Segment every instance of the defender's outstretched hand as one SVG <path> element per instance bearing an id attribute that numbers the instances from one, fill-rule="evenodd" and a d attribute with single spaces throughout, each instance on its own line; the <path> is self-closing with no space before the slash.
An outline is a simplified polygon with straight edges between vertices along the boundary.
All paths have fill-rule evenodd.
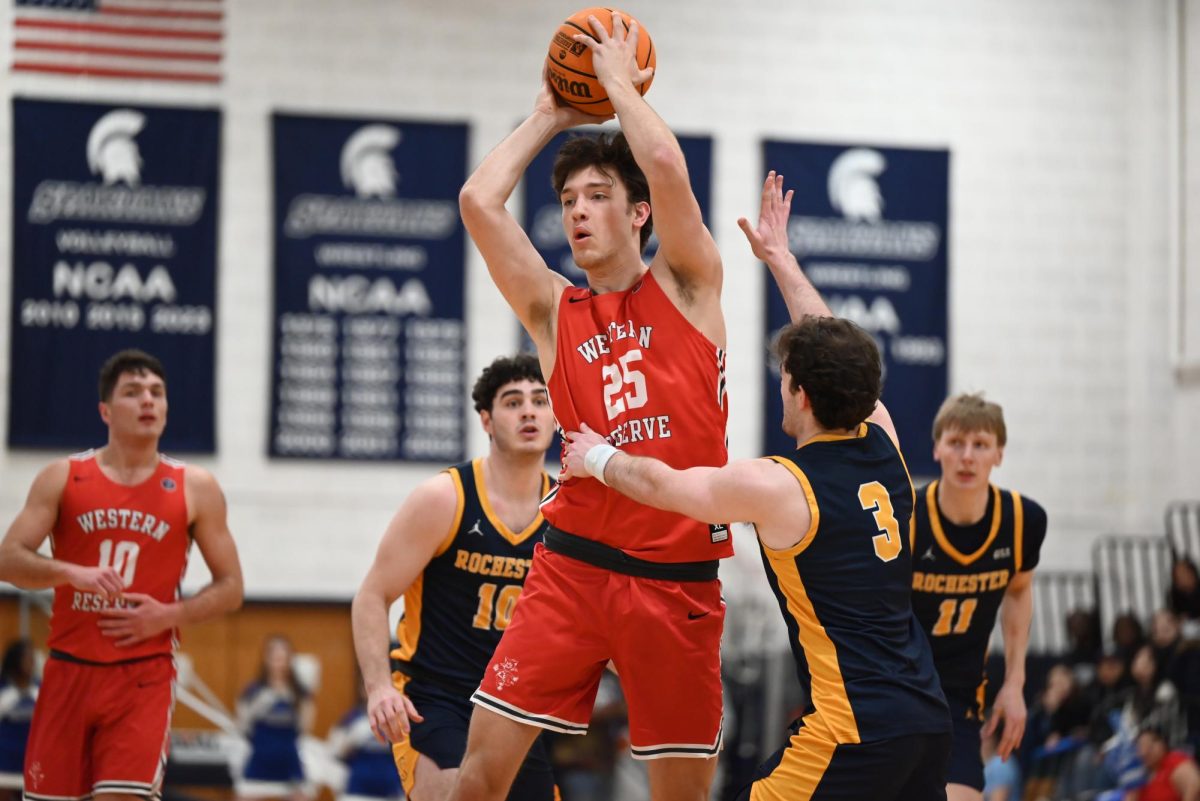
<path id="1" fill-rule="evenodd" d="M 764 262 L 771 263 L 776 259 L 784 257 L 789 253 L 787 227 L 793 195 L 793 189 L 783 193 L 783 175 L 777 175 L 773 170 L 768 173 L 763 186 L 759 217 L 757 227 L 752 228 L 746 217 L 739 218 L 738 224 L 748 240 L 755 256 Z"/>

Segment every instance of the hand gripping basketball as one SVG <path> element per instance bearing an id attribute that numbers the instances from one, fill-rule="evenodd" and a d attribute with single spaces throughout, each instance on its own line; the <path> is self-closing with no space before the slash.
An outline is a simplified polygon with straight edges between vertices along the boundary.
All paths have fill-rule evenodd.
<path id="1" fill-rule="evenodd" d="M 578 11 L 561 24 L 552 38 L 546 62 L 548 80 L 556 93 L 569 105 L 591 115 L 606 117 L 615 113 L 604 85 L 608 82 L 628 78 L 643 96 L 653 81 L 656 56 L 650 36 L 635 18 L 623 12 L 603 7 L 593 7 Z"/>

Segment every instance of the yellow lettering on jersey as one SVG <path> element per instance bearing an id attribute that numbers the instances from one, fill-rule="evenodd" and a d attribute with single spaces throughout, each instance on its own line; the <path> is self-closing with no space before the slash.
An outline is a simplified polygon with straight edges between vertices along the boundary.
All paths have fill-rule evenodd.
<path id="1" fill-rule="evenodd" d="M 454 568 L 472 573 L 519 580 L 523 579 L 532 563 L 532 559 L 527 559 L 476 552 L 460 549 L 455 553 Z"/>
<path id="2" fill-rule="evenodd" d="M 472 624 L 475 628 L 487 630 L 494 628 L 501 631 L 508 627 L 511 617 L 522 590 L 521 585 L 505 585 L 499 592 L 499 597 L 497 601 L 497 585 L 493 583 L 485 583 L 480 586 L 479 593 L 479 604 Z"/>
<path id="3" fill-rule="evenodd" d="M 1002 589 L 1008 585 L 1011 575 L 1008 569 L 972 574 L 941 574 L 914 572 L 912 586 L 914 591 L 950 595 L 967 595 L 985 591 Z"/>
<path id="4" fill-rule="evenodd" d="M 952 633 L 957 634 L 965 633 L 969 629 L 972 618 L 978 602 L 977 598 L 972 597 L 960 600 L 948 599 L 939 604 L 939 616 L 931 631 L 932 636 L 945 636 Z M 957 621 L 955 621 L 957 611 Z"/>
<path id="5" fill-rule="evenodd" d="M 877 481 L 861 484 L 857 493 L 862 509 L 872 511 L 877 528 L 881 533 L 872 537 L 875 553 L 880 560 L 887 562 L 894 560 L 901 552 L 903 543 L 889 494 L 883 484 Z"/>

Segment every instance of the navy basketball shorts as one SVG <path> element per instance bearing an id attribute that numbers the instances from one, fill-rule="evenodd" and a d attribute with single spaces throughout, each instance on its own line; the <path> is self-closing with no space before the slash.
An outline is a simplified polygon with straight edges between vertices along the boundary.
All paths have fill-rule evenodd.
<path id="1" fill-rule="evenodd" d="M 951 738 L 950 734 L 918 734 L 867 743 L 838 744 L 825 739 L 814 730 L 803 728 L 759 768 L 757 778 L 735 797 L 736 801 L 856 801 L 864 799 L 875 801 L 946 801 L 945 778 Z"/>
<path id="2" fill-rule="evenodd" d="M 983 722 L 976 690 L 972 688 L 965 689 L 944 687 L 954 728 L 950 762 L 947 772 L 947 783 L 961 784 L 982 792 L 984 785 L 984 776 L 981 752 L 981 734 Z"/>
<path id="3" fill-rule="evenodd" d="M 473 706 L 467 694 L 460 694 L 394 673 L 396 685 L 411 701 L 424 721 L 411 723 L 410 737 L 393 745 L 393 756 L 407 797 L 411 795 L 415 784 L 418 758 L 422 755 L 430 759 L 442 770 L 458 768 L 465 753 L 468 730 Z M 539 737 L 532 746 L 510 790 L 509 799 L 525 801 L 552 801 L 556 798 L 554 778 L 543 738 Z"/>

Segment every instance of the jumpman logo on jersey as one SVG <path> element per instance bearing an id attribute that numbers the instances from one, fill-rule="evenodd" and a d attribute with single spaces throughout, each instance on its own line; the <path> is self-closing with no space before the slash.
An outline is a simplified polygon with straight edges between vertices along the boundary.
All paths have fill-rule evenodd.
<path id="1" fill-rule="evenodd" d="M 483 537 L 483 533 L 480 527 L 481 519 L 477 519 L 471 529 L 466 533 L 471 534 L 476 534 Z"/>
<path id="2" fill-rule="evenodd" d="M 936 561 L 936 558 L 931 544 L 925 553 L 921 556 L 922 560 Z"/>

